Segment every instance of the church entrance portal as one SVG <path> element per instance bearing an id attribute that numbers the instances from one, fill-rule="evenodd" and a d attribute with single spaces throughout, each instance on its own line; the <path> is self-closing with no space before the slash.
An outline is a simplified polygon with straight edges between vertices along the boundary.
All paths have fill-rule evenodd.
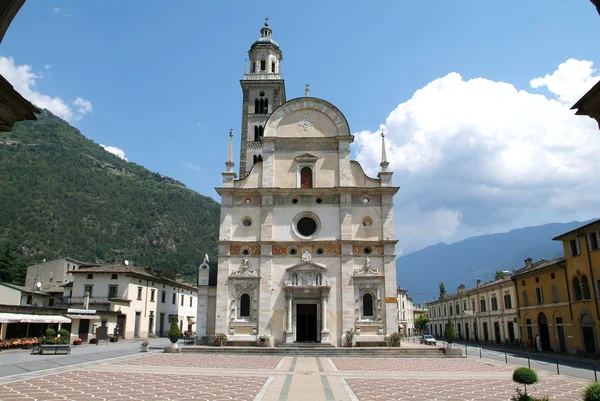
<path id="1" fill-rule="evenodd" d="M 296 342 L 317 342 L 317 304 L 297 304 L 296 325 Z"/>

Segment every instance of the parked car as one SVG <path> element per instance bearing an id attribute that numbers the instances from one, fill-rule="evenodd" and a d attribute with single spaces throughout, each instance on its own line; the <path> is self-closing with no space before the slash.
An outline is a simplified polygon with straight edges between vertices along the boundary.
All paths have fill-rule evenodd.
<path id="1" fill-rule="evenodd" d="M 425 335 L 421 337 L 420 342 L 421 344 L 430 345 L 436 345 L 436 339 L 431 335 Z"/>

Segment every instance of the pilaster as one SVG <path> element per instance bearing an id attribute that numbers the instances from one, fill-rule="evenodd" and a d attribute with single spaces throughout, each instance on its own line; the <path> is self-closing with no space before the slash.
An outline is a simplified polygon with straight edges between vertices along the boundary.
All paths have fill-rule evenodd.
<path id="1" fill-rule="evenodd" d="M 264 334 L 271 335 L 271 315 L 274 305 L 271 298 L 272 278 L 272 246 L 261 244 L 260 266 L 259 273 L 260 277 L 259 290 L 259 307 L 258 334 L 260 335 Z"/>
<path id="2" fill-rule="evenodd" d="M 352 277 L 354 269 L 352 251 L 352 246 L 349 244 L 342 244 L 342 253 L 340 258 L 341 270 L 340 284 L 341 288 L 341 301 L 339 304 L 338 308 L 341 308 L 341 322 L 338 318 L 338 323 L 340 326 L 338 333 L 340 333 L 342 338 L 344 337 L 347 330 L 354 329 L 355 325 L 355 296 L 354 283 Z M 340 338 L 340 343 L 337 345 L 343 345 Z"/>

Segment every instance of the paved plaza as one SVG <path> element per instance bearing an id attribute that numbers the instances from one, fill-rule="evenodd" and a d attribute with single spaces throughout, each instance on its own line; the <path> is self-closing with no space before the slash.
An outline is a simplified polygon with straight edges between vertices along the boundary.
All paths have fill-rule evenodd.
<path id="1" fill-rule="evenodd" d="M 141 353 L 65 367 L 59 371 L 48 370 L 4 377 L 0 378 L 0 400 L 205 400 L 209 401 L 240 400 L 285 401 L 302 400 L 351 401 L 414 400 L 499 400 L 506 401 L 514 394 L 516 386 L 511 379 L 512 372 L 516 366 L 489 359 L 469 358 L 456 359 L 436 358 L 305 357 L 281 356 L 199 354 L 165 354 L 157 350 L 147 353 Z M 589 381 L 539 370 L 540 384 L 527 387 L 530 393 L 539 397 L 547 395 L 554 401 L 580 401 L 582 390 Z"/>

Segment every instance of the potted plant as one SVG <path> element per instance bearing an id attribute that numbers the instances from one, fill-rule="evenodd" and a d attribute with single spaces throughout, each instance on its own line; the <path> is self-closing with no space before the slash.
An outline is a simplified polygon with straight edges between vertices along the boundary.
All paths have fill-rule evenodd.
<path id="1" fill-rule="evenodd" d="M 97 345 L 98 343 L 98 339 L 94 337 L 95 338 L 91 338 L 90 337 L 89 344 L 95 344 Z"/>
<path id="2" fill-rule="evenodd" d="M 149 342 L 147 341 L 145 341 L 140 344 L 141 348 L 141 352 L 148 352 L 149 344 Z"/>
<path id="3" fill-rule="evenodd" d="M 346 331 L 345 346 L 348 347 L 352 347 L 353 345 L 353 340 L 355 333 L 355 329 L 353 328 L 351 329 Z"/>
<path id="4" fill-rule="evenodd" d="M 223 346 L 227 343 L 228 339 L 227 335 L 223 333 L 216 333 L 213 339 L 213 345 L 218 346 Z"/>
<path id="5" fill-rule="evenodd" d="M 513 381 L 520 384 L 524 384 L 524 393 L 521 393 L 521 389 L 517 388 L 516 392 L 517 394 L 511 398 L 511 401 L 545 401 L 549 399 L 546 397 L 539 399 L 532 397 L 527 394 L 527 385 L 538 383 L 538 377 L 536 372 L 532 369 L 524 367 L 521 367 L 516 369 L 513 373 Z"/>
<path id="6" fill-rule="evenodd" d="M 173 345 L 172 346 L 173 348 L 177 348 L 177 341 L 179 340 L 181 333 L 177 323 L 178 321 L 178 316 L 176 315 L 174 316 L 173 316 L 170 329 L 168 333 L 168 336 L 170 340 Z"/>
<path id="7" fill-rule="evenodd" d="M 261 347 L 266 347 L 269 345 L 270 337 L 269 335 L 260 335 L 258 338 L 258 345 Z"/>
<path id="8" fill-rule="evenodd" d="M 192 334 L 190 331 L 185 331 L 184 334 L 184 336 L 189 338 L 190 336 L 191 338 Z"/>
<path id="9" fill-rule="evenodd" d="M 33 345 L 33 342 L 30 340 L 24 340 L 21 345 L 21 348 L 24 349 L 31 349 Z"/>
<path id="10" fill-rule="evenodd" d="M 456 339 L 456 333 L 452 323 L 450 319 L 449 318 L 445 328 L 444 335 L 446 342 L 447 340 L 448 345 L 453 343 Z"/>
<path id="11" fill-rule="evenodd" d="M 109 342 L 115 342 L 117 341 L 117 337 L 113 335 L 114 336 L 110 336 L 109 338 Z"/>
<path id="12" fill-rule="evenodd" d="M 79 338 L 75 338 L 73 341 L 73 345 L 81 345 L 82 341 L 82 339 L 78 337 Z"/>
<path id="13" fill-rule="evenodd" d="M 393 332 L 389 337 L 389 341 L 388 346 L 391 347 L 400 347 L 401 345 L 401 334 L 397 332 Z"/>

